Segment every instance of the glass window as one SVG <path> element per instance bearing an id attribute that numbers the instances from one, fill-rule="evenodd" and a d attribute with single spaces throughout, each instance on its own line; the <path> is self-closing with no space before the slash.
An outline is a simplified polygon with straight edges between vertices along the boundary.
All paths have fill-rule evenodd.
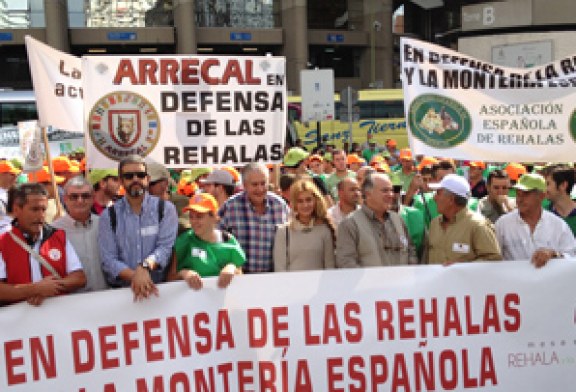
<path id="1" fill-rule="evenodd" d="M 196 19 L 198 27 L 232 27 L 255 28 L 273 28 L 279 26 L 279 18 L 280 0 L 196 0 Z"/>
<path id="2" fill-rule="evenodd" d="M 11 0 L 9 1 L 0 1 L 0 29 L 38 28 L 42 28 L 45 27 L 45 21 L 43 1 L 41 0 Z"/>
<path id="3" fill-rule="evenodd" d="M 349 25 L 348 0 L 317 1 L 313 1 L 309 0 L 307 3 L 307 9 L 308 27 L 311 29 L 341 29 L 348 30 L 350 26 Z"/>
<path id="4" fill-rule="evenodd" d="M 85 27 L 107 28 L 108 27 L 132 27 L 173 26 L 173 0 L 89 0 L 82 2 L 75 0 L 68 0 L 68 10 L 70 27 L 80 28 Z"/>
<path id="5" fill-rule="evenodd" d="M 309 61 L 312 67 L 325 68 L 333 68 L 335 77 L 340 78 L 360 77 L 360 49 L 351 47 L 341 46 L 310 46 L 309 53 Z"/>

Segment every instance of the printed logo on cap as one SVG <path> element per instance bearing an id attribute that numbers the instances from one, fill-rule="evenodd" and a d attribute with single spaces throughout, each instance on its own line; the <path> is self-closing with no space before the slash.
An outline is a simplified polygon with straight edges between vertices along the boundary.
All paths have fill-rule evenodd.
<path id="1" fill-rule="evenodd" d="M 99 151 L 110 159 L 118 161 L 130 155 L 135 154 L 145 157 L 153 150 L 160 137 L 160 126 L 158 112 L 148 100 L 139 94 L 131 92 L 114 92 L 106 95 L 99 99 L 90 111 L 88 123 L 88 132 L 93 143 Z"/>
<path id="2" fill-rule="evenodd" d="M 435 148 L 448 148 L 453 147 L 467 140 L 471 133 L 472 125 L 471 117 L 465 108 L 458 102 L 449 98 L 433 94 L 424 94 L 415 99 L 410 105 L 408 118 L 411 134 L 426 144 Z"/>

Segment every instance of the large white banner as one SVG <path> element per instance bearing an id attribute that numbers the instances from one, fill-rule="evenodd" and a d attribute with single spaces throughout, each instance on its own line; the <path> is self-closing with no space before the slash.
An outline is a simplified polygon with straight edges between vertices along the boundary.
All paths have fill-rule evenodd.
<path id="1" fill-rule="evenodd" d="M 96 56 L 83 58 L 85 118 L 89 140 L 87 154 L 89 167 L 116 167 L 119 160 L 131 154 L 138 154 L 171 167 L 242 165 L 251 162 L 273 163 L 281 160 L 286 127 L 285 103 L 286 97 L 285 72 L 285 59 L 276 57 L 184 56 Z"/>
<path id="2" fill-rule="evenodd" d="M 416 266 L 236 276 L 228 289 L 217 289 L 215 279 L 209 279 L 201 291 L 193 291 L 183 282 L 160 285 L 160 296 L 134 304 L 129 289 L 74 295 L 48 300 L 37 309 L 25 303 L 0 309 L 0 390 L 4 392 L 59 391 L 97 392 L 166 391 L 455 391 L 569 391 L 576 384 L 576 337 L 575 332 L 576 260 L 556 260 L 538 271 L 527 262 L 475 263 L 444 266 Z"/>
<path id="3" fill-rule="evenodd" d="M 35 93 L 40 126 L 45 127 L 50 126 L 64 130 L 75 132 L 83 132 L 83 113 L 81 59 L 66 53 L 57 50 L 27 35 L 25 39 L 30 69 Z"/>
<path id="4" fill-rule="evenodd" d="M 411 147 L 415 153 L 429 155 L 462 159 L 508 162 L 560 162 L 573 161 L 576 148 L 576 57 L 570 56 L 548 64 L 527 69 L 511 68 L 496 65 L 432 44 L 408 38 L 401 38 L 401 76 L 403 84 L 405 108 Z"/>

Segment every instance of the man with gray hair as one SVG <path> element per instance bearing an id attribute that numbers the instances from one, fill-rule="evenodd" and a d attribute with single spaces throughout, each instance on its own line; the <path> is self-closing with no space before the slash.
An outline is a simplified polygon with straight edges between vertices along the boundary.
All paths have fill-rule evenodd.
<path id="1" fill-rule="evenodd" d="M 107 289 L 108 285 L 102 270 L 98 242 L 98 232 L 99 216 L 91 212 L 94 201 L 94 190 L 91 184 L 82 176 L 77 176 L 70 179 L 63 188 L 64 192 L 64 201 L 68 214 L 61 217 L 53 222 L 52 226 L 66 231 L 67 238 L 72 244 L 82 264 L 87 281 L 85 287 L 81 288 L 78 292 L 87 292 Z"/>
<path id="2" fill-rule="evenodd" d="M 440 183 L 430 184 L 430 188 L 437 190 L 434 197 L 439 215 L 432 220 L 428 237 L 427 260 L 429 264 L 450 264 L 458 262 L 502 260 L 501 251 L 496 236 L 493 224 L 485 217 L 477 213 L 470 211 L 467 207 L 468 200 L 471 196 L 470 185 L 466 179 L 456 174 L 447 174 Z"/>
<path id="3" fill-rule="evenodd" d="M 271 272 L 273 268 L 272 252 L 276 226 L 288 221 L 289 208 L 280 196 L 268 191 L 269 171 L 265 165 L 258 163 L 248 163 L 242 171 L 242 179 L 244 191 L 233 196 L 222 205 L 219 212 L 221 219 L 219 223 L 220 229 L 225 230 L 234 235 L 246 253 L 247 260 L 243 267 L 245 273 Z"/>
<path id="4" fill-rule="evenodd" d="M 365 178 L 361 189 L 364 202 L 361 208 L 344 218 L 338 227 L 336 254 L 336 264 L 338 268 L 348 268 L 416 264 L 418 261 L 415 249 L 410 240 L 405 224 L 399 215 L 391 209 L 394 201 L 393 185 L 389 177 L 382 173 L 374 173 Z"/>

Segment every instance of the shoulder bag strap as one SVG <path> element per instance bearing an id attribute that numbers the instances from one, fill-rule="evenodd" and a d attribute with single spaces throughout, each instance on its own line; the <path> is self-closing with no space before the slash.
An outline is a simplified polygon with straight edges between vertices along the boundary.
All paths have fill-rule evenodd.
<path id="1" fill-rule="evenodd" d="M 45 268 L 55 277 L 59 279 L 62 278 L 54 268 L 51 264 L 50 264 L 37 252 L 27 244 L 18 237 L 10 230 L 8 233 L 14 241 L 29 253 Z"/>

